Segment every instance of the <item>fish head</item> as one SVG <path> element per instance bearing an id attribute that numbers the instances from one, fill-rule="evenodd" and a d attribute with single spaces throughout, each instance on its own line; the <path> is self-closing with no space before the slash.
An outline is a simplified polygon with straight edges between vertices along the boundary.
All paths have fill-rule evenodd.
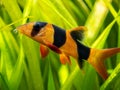
<path id="1" fill-rule="evenodd" d="M 52 24 L 48 24 L 45 22 L 31 22 L 26 24 L 25 24 L 18 27 L 17 30 L 21 33 L 22 33 L 27 36 L 40 43 L 46 45 L 47 42 L 52 43 L 53 43 L 54 37 L 54 30 Z"/>

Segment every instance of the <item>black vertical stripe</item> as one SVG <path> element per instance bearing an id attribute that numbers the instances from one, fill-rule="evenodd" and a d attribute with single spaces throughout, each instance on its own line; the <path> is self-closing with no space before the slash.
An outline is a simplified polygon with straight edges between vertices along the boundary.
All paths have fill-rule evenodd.
<path id="1" fill-rule="evenodd" d="M 44 22 L 36 22 L 33 27 L 31 34 L 32 38 L 33 37 L 38 34 L 41 29 L 42 28 L 48 23 Z"/>
<path id="2" fill-rule="evenodd" d="M 56 47 L 61 47 L 63 44 L 64 46 L 64 44 L 66 40 L 66 31 L 65 30 L 58 27 L 54 25 L 53 24 L 54 32 L 54 40 L 53 45 L 58 46 Z"/>
<path id="3" fill-rule="evenodd" d="M 84 45 L 78 41 L 76 36 L 75 33 L 71 33 L 73 32 L 70 33 L 74 41 L 76 42 L 77 46 L 78 58 L 79 58 L 78 62 L 80 65 L 81 68 L 82 66 L 83 61 L 81 60 L 84 60 L 82 59 L 87 60 L 90 54 L 90 48 Z"/>
<path id="4" fill-rule="evenodd" d="M 79 42 L 75 42 L 77 43 L 78 52 L 79 56 L 79 59 L 83 59 L 87 60 L 89 56 L 90 52 L 90 48 L 84 45 Z"/>
<path id="5" fill-rule="evenodd" d="M 79 58 L 78 62 L 81 69 L 83 66 L 83 59 L 86 60 L 87 60 L 90 54 L 90 48 L 86 46 L 85 46 L 79 42 L 77 40 L 76 44 L 77 43 L 78 57 L 79 55 L 78 59 Z"/>

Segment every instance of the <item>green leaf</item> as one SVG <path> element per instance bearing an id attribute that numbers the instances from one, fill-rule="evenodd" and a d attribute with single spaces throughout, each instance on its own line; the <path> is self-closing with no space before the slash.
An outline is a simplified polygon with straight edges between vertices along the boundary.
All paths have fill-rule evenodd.
<path id="1" fill-rule="evenodd" d="M 24 66 L 23 61 L 24 63 L 23 59 L 24 61 L 24 55 L 22 46 L 21 44 L 20 53 L 20 54 L 16 63 L 12 71 L 11 76 L 9 80 L 9 84 L 10 90 L 17 90 L 19 86 L 23 73 Z M 16 81 L 17 81 L 17 82 L 16 83 Z"/>
<path id="2" fill-rule="evenodd" d="M 1 0 L 3 4 L 4 5 L 6 10 L 7 10 L 7 12 L 9 15 L 12 21 L 14 21 L 22 17 L 22 13 L 16 0 L 9 0 L 11 1 L 5 0 Z M 19 24 L 14 24 L 17 26 Z"/>
<path id="3" fill-rule="evenodd" d="M 89 90 L 87 89 L 91 90 L 96 89 L 94 90 L 99 90 L 99 86 L 96 72 L 94 71 L 96 70 L 92 69 L 94 68 L 89 65 L 86 71 L 87 71 L 85 75 L 81 86 L 81 90 Z M 86 88 L 86 86 L 87 86 L 87 87 Z"/>
<path id="4" fill-rule="evenodd" d="M 40 50 L 36 50 L 35 46 L 35 42 L 34 42 L 30 39 L 26 37 L 23 37 L 22 41 L 25 55 L 27 58 L 28 65 L 29 73 L 31 77 L 31 81 L 33 84 L 33 86 L 35 90 L 40 90 L 38 89 L 44 90 L 42 78 L 41 73 L 39 60 L 40 60 L 39 54 L 40 56 L 39 51 Z"/>
<path id="5" fill-rule="evenodd" d="M 9 89 L 7 85 L 8 85 L 6 82 L 6 80 L 4 80 L 4 76 L 1 75 L 1 72 L 0 75 L 0 89 L 3 90 L 8 90 Z"/>
<path id="6" fill-rule="evenodd" d="M 119 80 L 120 81 L 119 77 L 120 79 L 120 64 L 117 65 L 117 66 L 109 77 L 101 87 L 100 90 L 107 90 L 114 89 L 114 87 L 117 81 Z M 120 85 L 116 86 L 119 87 L 119 86 Z M 118 89 L 118 88 L 117 87 L 117 89 Z"/>
<path id="7" fill-rule="evenodd" d="M 49 63 L 49 71 L 48 75 L 49 73 L 48 78 L 48 89 L 46 90 L 56 90 L 55 87 L 54 79 L 53 76 L 51 67 L 50 60 Z"/>
<path id="8" fill-rule="evenodd" d="M 71 87 L 73 83 L 72 83 L 75 78 L 77 77 L 78 73 L 82 73 L 80 71 L 80 69 L 77 65 L 74 70 L 70 75 L 68 79 L 64 82 L 64 84 L 61 88 L 60 90 L 67 90 L 65 89 L 70 90 Z"/>
<path id="9" fill-rule="evenodd" d="M 117 20 L 118 18 L 117 16 L 105 29 L 99 37 L 94 43 L 92 46 L 92 47 L 101 48 L 103 47 L 106 40 L 109 34 L 112 27 Z M 102 43 L 99 43 L 100 42 Z"/>
<path id="10" fill-rule="evenodd" d="M 86 38 L 87 42 L 91 45 L 94 41 L 98 35 L 102 26 L 103 23 L 108 12 L 108 9 L 105 5 L 103 1 L 104 0 L 97 0 L 94 5 L 94 7 L 93 7 L 91 12 L 87 20 L 85 25 L 88 29 L 88 34 L 87 32 Z"/>

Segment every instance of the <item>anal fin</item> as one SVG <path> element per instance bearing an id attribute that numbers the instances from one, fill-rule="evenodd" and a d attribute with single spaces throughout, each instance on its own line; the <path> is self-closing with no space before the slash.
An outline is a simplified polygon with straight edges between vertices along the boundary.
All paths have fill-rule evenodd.
<path id="1" fill-rule="evenodd" d="M 60 55 L 60 60 L 62 64 L 67 64 L 65 63 L 71 64 L 70 57 L 66 55 L 63 53 L 61 54 Z"/>
<path id="2" fill-rule="evenodd" d="M 56 46 L 51 44 L 47 44 L 48 47 L 55 52 L 59 54 L 61 54 L 61 50 L 57 47 Z"/>

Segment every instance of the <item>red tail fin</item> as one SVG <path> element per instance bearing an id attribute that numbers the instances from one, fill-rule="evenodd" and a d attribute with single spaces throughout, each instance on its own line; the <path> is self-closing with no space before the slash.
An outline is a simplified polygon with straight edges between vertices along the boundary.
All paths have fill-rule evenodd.
<path id="1" fill-rule="evenodd" d="M 100 50 L 96 49 L 91 49 L 89 59 L 88 57 L 88 62 L 93 66 L 103 79 L 107 79 L 108 75 L 107 71 L 104 64 L 104 60 L 109 57 L 110 57 L 119 52 L 120 52 L 120 48 L 112 48 L 108 49 L 104 49 Z"/>

